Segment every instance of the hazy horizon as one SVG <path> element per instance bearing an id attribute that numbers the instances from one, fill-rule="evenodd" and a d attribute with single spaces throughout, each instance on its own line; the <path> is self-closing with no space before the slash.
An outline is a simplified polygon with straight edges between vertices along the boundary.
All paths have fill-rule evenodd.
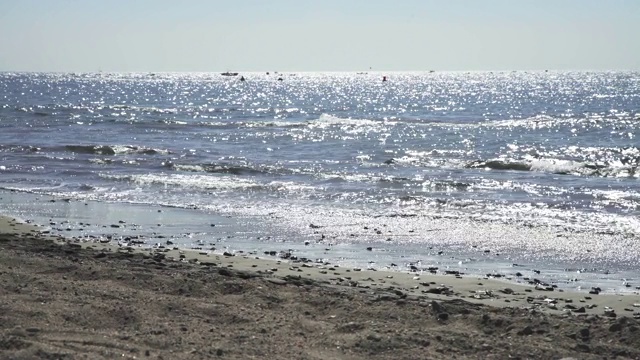
<path id="1" fill-rule="evenodd" d="M 139 0 L 131 3 L 124 0 L 81 2 L 70 0 L 28 0 L 20 1 L 0 0 L 0 50 L 0 71 L 51 72 L 217 72 L 229 70 L 247 72 L 278 71 L 282 72 L 425 71 L 579 71 L 640 70 L 640 43 L 636 38 L 640 31 L 640 1 L 616 0 L 605 2 L 593 0 L 539 1 L 490 0 L 486 1 L 461 0 L 455 2 L 408 0 L 396 3 L 387 0 L 315 1 L 276 0 L 268 2 L 256 0 L 222 1 L 191 0 L 179 4 L 168 0 Z"/>
<path id="2" fill-rule="evenodd" d="M 245 71 L 241 69 L 231 69 L 239 75 L 246 74 L 263 74 L 268 73 L 272 75 L 301 74 L 350 74 L 354 73 L 371 74 L 389 74 L 432 73 L 510 73 L 515 72 L 538 73 L 594 73 L 615 72 L 622 73 L 627 72 L 634 73 L 640 71 L 636 69 L 539 69 L 521 70 L 517 69 L 503 70 L 498 69 L 496 70 L 377 70 L 373 69 L 369 70 L 365 69 L 361 70 L 291 70 L 287 71 L 257 70 Z M 38 70 L 0 70 L 0 73 L 29 73 L 66 74 L 70 73 L 83 74 L 96 74 L 100 73 L 109 74 L 219 74 L 227 71 L 230 69 L 222 69 L 206 71 L 105 71 L 100 69 L 95 71 L 46 70 L 42 71 Z"/>

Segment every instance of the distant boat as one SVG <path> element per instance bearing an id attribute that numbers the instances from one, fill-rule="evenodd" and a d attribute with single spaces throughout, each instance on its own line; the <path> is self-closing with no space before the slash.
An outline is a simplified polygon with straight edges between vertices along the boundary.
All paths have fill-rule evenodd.
<path id="1" fill-rule="evenodd" d="M 234 72 L 224 72 L 220 74 L 223 76 L 236 76 L 240 73 Z"/>

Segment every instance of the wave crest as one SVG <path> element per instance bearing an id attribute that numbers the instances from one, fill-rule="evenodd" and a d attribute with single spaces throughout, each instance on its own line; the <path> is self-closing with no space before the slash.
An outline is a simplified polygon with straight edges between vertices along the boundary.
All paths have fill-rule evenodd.
<path id="1" fill-rule="evenodd" d="M 271 173 L 267 170 L 263 170 L 247 166 L 238 165 L 216 164 L 181 164 L 167 163 L 166 166 L 173 170 L 180 171 L 193 172 L 219 173 L 237 175 L 258 175 Z"/>
<path id="2" fill-rule="evenodd" d="M 150 155 L 162 154 L 164 155 L 172 153 L 166 150 L 135 146 L 125 145 L 66 145 L 64 150 L 76 153 L 84 154 L 107 155 L 139 154 Z"/>
<path id="3" fill-rule="evenodd" d="M 565 175 L 589 176 L 600 177 L 636 177 L 640 176 L 640 172 L 637 165 L 633 164 L 623 163 L 619 161 L 598 163 L 577 161 L 551 158 L 552 159 L 524 159 L 520 160 L 506 159 L 477 160 L 466 164 L 464 167 L 471 169 L 479 169 L 511 171 L 533 171 Z"/>

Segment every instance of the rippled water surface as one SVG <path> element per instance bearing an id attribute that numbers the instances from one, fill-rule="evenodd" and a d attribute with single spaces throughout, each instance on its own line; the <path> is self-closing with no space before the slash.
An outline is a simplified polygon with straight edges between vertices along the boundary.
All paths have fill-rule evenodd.
<path id="1" fill-rule="evenodd" d="M 631 268 L 640 260 L 639 234 L 640 174 L 640 74 L 633 72 L 463 72 L 457 73 L 423 73 L 357 74 L 351 73 L 243 74 L 247 81 L 215 74 L 62 74 L 0 73 L 0 185 L 3 189 L 82 200 L 163 205 L 255 219 L 278 227 L 280 233 L 333 245 L 380 241 L 388 246 L 405 244 L 422 250 L 436 245 L 457 247 L 460 252 L 487 247 L 533 261 L 596 262 Z M 364 231 L 384 223 L 385 230 Z"/>

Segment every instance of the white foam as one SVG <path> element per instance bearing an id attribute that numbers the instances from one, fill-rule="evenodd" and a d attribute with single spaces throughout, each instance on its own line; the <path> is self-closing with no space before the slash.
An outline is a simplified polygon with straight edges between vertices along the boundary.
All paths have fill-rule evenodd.
<path id="1" fill-rule="evenodd" d="M 531 169 L 532 171 L 536 171 L 552 173 L 581 173 L 580 170 L 584 168 L 584 164 L 582 163 L 569 160 L 553 159 L 535 159 L 530 161 Z"/>
<path id="2" fill-rule="evenodd" d="M 394 125 L 398 122 L 390 121 L 378 121 L 366 119 L 342 118 L 328 114 L 323 114 L 316 120 L 308 123 L 309 128 L 327 128 L 333 126 L 350 127 L 354 127 L 358 128 L 363 127 L 371 127 L 378 128 L 382 126 Z"/>
<path id="3" fill-rule="evenodd" d="M 260 184 L 251 180 L 228 176 L 223 176 L 203 175 L 197 174 L 193 175 L 179 174 L 167 174 L 160 173 L 156 174 L 143 174 L 119 175 L 101 174 L 100 176 L 108 179 L 129 181 L 139 185 L 153 185 L 176 186 L 186 188 L 210 190 L 245 190 L 250 188 L 259 186 Z"/>
<path id="4" fill-rule="evenodd" d="M 360 210 L 321 206 L 309 208 L 290 203 L 286 204 L 271 204 L 268 208 L 259 206 L 246 207 L 238 210 L 254 216 L 286 212 L 287 216 L 276 218 L 287 231 L 298 232 L 312 224 L 320 226 L 327 243 L 344 244 L 377 241 L 383 242 L 391 237 L 391 244 L 409 244 L 438 247 L 462 246 L 468 251 L 477 248 L 514 254 L 532 260 L 546 257 L 550 259 L 567 261 L 592 259 L 597 262 L 607 261 L 629 263 L 640 260 L 640 244 L 622 233 L 616 235 L 598 234 L 593 231 L 576 232 L 567 228 L 565 220 L 552 221 L 556 216 L 573 217 L 577 226 L 584 221 L 590 222 L 594 220 L 579 213 L 564 210 L 537 208 L 529 204 L 521 204 L 518 214 L 507 208 L 502 222 L 491 219 L 481 210 L 473 215 L 451 212 L 444 214 L 434 209 L 430 212 L 415 212 L 405 208 L 394 207 L 383 213 L 373 216 Z M 636 235 L 640 233 L 640 222 L 632 218 L 609 217 L 609 219 L 598 219 L 601 223 L 609 221 L 634 230 Z M 527 227 L 523 225 L 542 216 L 548 219 L 548 226 Z M 381 236 L 372 231 L 364 231 L 365 226 L 371 229 L 384 229 L 385 233 Z M 398 211 L 406 216 L 394 216 Z"/>
<path id="5" fill-rule="evenodd" d="M 254 180 L 233 176 L 201 174 L 159 174 L 114 175 L 110 174 L 100 174 L 101 177 L 108 179 L 133 182 L 138 185 L 159 185 L 167 187 L 173 186 L 187 189 L 225 191 L 224 192 L 253 190 L 255 191 L 266 190 L 288 192 L 315 191 L 315 187 L 299 183 L 284 181 L 259 182 Z"/>

